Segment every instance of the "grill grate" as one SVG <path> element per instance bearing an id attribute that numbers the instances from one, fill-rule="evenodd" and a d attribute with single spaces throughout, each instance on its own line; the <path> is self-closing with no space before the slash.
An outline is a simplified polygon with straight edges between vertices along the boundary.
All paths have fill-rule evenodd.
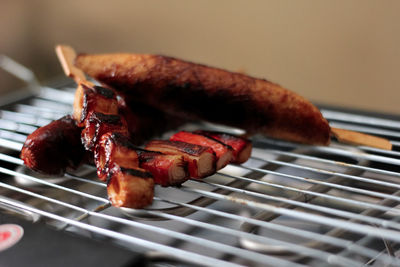
<path id="1" fill-rule="evenodd" d="M 338 111 L 331 109 L 322 109 L 323 114 L 333 126 L 381 135 L 390 139 L 395 147 L 393 151 L 343 145 L 333 142 L 330 147 L 307 146 L 269 139 L 259 136 L 253 137 L 254 149 L 251 159 L 243 165 L 229 165 L 214 175 L 203 180 L 189 180 L 179 188 L 163 188 L 156 186 L 154 204 L 147 209 L 139 210 L 111 207 L 106 195 L 105 184 L 96 180 L 94 166 L 84 166 L 75 172 L 67 174 L 63 177 L 39 177 L 25 169 L 18 155 L 26 136 L 36 128 L 44 125 L 70 111 L 73 98 L 73 88 L 68 85 L 59 85 L 59 89 L 42 87 L 38 93 L 4 106 L 0 113 L 0 172 L 2 176 L 0 183 L 0 204 L 8 209 L 36 214 L 47 223 L 61 230 L 74 232 L 94 238 L 109 241 L 136 251 L 143 252 L 157 265 L 167 261 L 175 265 L 194 264 L 217 266 L 243 265 L 262 266 L 331 265 L 348 266 L 371 265 L 400 265 L 400 261 L 397 256 L 400 243 L 400 183 L 399 121 Z M 184 125 L 185 129 L 200 128 L 220 128 L 215 125 L 200 123 Z"/>

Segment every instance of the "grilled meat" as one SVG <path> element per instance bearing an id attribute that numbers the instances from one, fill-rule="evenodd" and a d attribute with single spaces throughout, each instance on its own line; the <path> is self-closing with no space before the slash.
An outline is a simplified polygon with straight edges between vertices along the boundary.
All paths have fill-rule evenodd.
<path id="1" fill-rule="evenodd" d="M 129 136 L 128 126 L 124 117 L 119 114 L 117 96 L 112 90 L 96 86 L 90 87 L 80 83 L 75 95 L 74 108 L 74 117 L 84 128 L 81 132 L 81 140 L 86 150 L 94 152 L 98 176 L 102 180 L 107 180 L 107 192 L 112 205 L 119 207 L 138 208 L 142 208 L 152 203 L 154 191 L 154 181 L 151 173 L 138 168 L 138 157 L 136 152 L 131 147 L 118 141 L 115 135 L 119 133 L 122 136 Z"/>
<path id="2" fill-rule="evenodd" d="M 94 150 L 95 146 L 98 142 L 102 135 L 110 132 L 115 133 L 120 133 L 126 136 L 129 135 L 126 121 L 121 116 L 117 115 L 108 115 L 100 113 L 94 112 L 89 112 L 88 116 L 85 120 L 85 127 L 82 131 L 82 142 L 87 150 L 92 151 Z"/>
<path id="3" fill-rule="evenodd" d="M 216 171 L 216 157 L 214 151 L 209 147 L 201 146 L 178 141 L 158 140 L 153 140 L 146 144 L 146 149 L 148 150 L 161 152 L 165 154 L 180 155 L 184 157 L 184 159 L 188 164 L 188 169 L 189 173 L 192 178 L 202 178 L 212 174 Z"/>
<path id="4" fill-rule="evenodd" d="M 107 188 L 108 196 L 113 206 L 119 207 L 136 208 L 142 208 L 152 203 L 154 192 L 154 182 L 151 173 L 139 168 L 123 168 L 114 163 L 114 166 L 109 170 L 107 180 Z"/>
<path id="5" fill-rule="evenodd" d="M 114 132 L 109 132 L 102 135 L 98 143 L 95 147 L 95 151 L 94 156 L 95 162 L 97 169 L 97 174 L 100 180 L 106 181 L 110 168 L 115 164 L 121 167 L 126 168 L 135 168 L 139 167 L 139 162 L 138 155 L 135 150 L 133 146 L 126 137 Z"/>
<path id="6" fill-rule="evenodd" d="M 136 149 L 139 159 L 139 166 L 144 169 L 152 173 L 155 183 L 162 186 L 166 186 L 179 185 L 186 181 L 189 177 L 188 167 L 188 163 L 184 159 L 183 155 L 170 155 L 159 152 L 140 149 Z"/>
<path id="7" fill-rule="evenodd" d="M 90 87 L 86 85 L 81 83 L 76 90 L 75 95 L 73 109 L 73 115 L 79 126 L 82 127 L 84 126 L 84 120 L 86 119 L 90 112 L 94 112 L 112 115 L 118 115 L 118 104 L 117 100 L 116 95 L 113 90 L 98 86 Z"/>
<path id="8" fill-rule="evenodd" d="M 239 164 L 243 163 L 248 160 L 251 154 L 252 146 L 252 145 L 251 141 L 245 138 L 225 133 L 222 132 L 208 131 L 199 130 L 194 132 L 194 133 L 206 136 L 212 138 L 213 138 L 233 148 L 233 158 L 232 162 L 235 163 Z"/>
<path id="9" fill-rule="evenodd" d="M 169 113 L 191 119 L 200 119 L 245 129 L 249 133 L 259 133 L 276 138 L 303 143 L 329 145 L 331 131 L 327 120 L 323 118 L 319 110 L 306 99 L 274 83 L 265 80 L 202 65 L 192 63 L 169 57 L 153 55 L 127 54 L 111 54 L 97 55 L 81 54 L 76 58 L 75 65 L 82 70 L 97 80 L 137 101 L 141 101 Z"/>
<path id="10" fill-rule="evenodd" d="M 175 155 L 167 155 L 160 152 L 150 151 L 138 148 L 133 145 L 127 137 L 117 133 L 112 133 L 110 132 L 103 135 L 96 146 L 95 153 L 95 160 L 98 176 L 101 180 L 105 181 L 110 168 L 115 164 L 125 168 L 135 168 L 139 167 L 148 171 L 152 174 L 155 183 L 163 186 L 176 185 L 180 184 L 188 179 L 189 175 L 187 171 L 187 164 L 184 160 L 183 156 Z"/>
<path id="11" fill-rule="evenodd" d="M 68 167 L 75 169 L 79 166 L 84 159 L 86 154 L 80 140 L 81 129 L 76 124 L 75 120 L 70 116 L 65 116 L 60 119 L 56 120 L 45 126 L 39 128 L 29 135 L 26 140 L 21 151 L 20 157 L 24 162 L 27 167 L 43 174 L 52 175 L 62 175 Z"/>
<path id="12" fill-rule="evenodd" d="M 229 163 L 230 163 L 233 158 L 233 148 L 215 139 L 202 135 L 188 132 L 184 131 L 181 131 L 169 137 L 171 141 L 178 141 L 185 142 L 193 144 L 200 145 L 212 148 L 216 155 L 217 159 L 216 166 L 216 171 L 224 167 Z"/>

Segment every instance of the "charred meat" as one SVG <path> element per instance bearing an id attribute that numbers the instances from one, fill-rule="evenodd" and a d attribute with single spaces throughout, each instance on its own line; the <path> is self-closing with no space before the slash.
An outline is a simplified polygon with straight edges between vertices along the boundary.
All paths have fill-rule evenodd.
<path id="1" fill-rule="evenodd" d="M 188 169 L 189 173 L 192 178 L 202 178 L 215 173 L 216 169 L 216 157 L 214 151 L 209 147 L 201 146 L 178 141 L 158 140 L 154 140 L 147 143 L 145 148 L 148 150 L 161 152 L 165 154 L 180 155 L 184 157 L 184 159 L 188 164 Z"/>
<path id="2" fill-rule="evenodd" d="M 224 167 L 229 163 L 230 163 L 233 157 L 233 150 L 230 146 L 210 137 L 198 134 L 185 131 L 181 131 L 169 137 L 171 141 L 178 141 L 185 142 L 198 145 L 209 147 L 215 152 L 217 158 L 216 169 L 218 170 Z"/>
<path id="3" fill-rule="evenodd" d="M 159 152 L 140 149 L 136 149 L 139 159 L 139 166 L 144 169 L 152 173 L 155 183 L 162 186 L 166 186 L 179 185 L 184 182 L 189 178 L 188 164 L 182 155 L 170 155 Z"/>
<path id="4" fill-rule="evenodd" d="M 108 171 L 107 184 L 107 190 L 108 196 L 112 205 L 117 207 L 138 208 L 142 208 L 152 203 L 154 192 L 154 182 L 151 173 L 139 168 L 125 168 L 115 165 Z"/>
<path id="5" fill-rule="evenodd" d="M 95 162 L 97 169 L 97 174 L 100 180 L 105 181 L 109 172 L 111 167 L 115 164 L 121 167 L 126 168 L 135 168 L 139 167 L 139 160 L 135 148 L 129 141 L 126 137 L 118 133 L 113 132 L 109 132 L 101 136 L 100 140 L 96 146 L 94 156 Z"/>
<path id="6" fill-rule="evenodd" d="M 101 137 L 103 135 L 110 132 L 115 133 L 120 133 L 126 136 L 129 135 L 127 127 L 126 122 L 121 116 L 117 115 L 108 115 L 101 113 L 94 112 L 90 112 L 87 119 L 85 121 L 85 126 L 82 132 L 82 142 L 87 150 L 92 151 L 97 143 Z"/>
<path id="7" fill-rule="evenodd" d="M 116 95 L 113 90 L 98 86 L 90 87 L 86 85 L 81 83 L 76 90 L 75 95 L 73 109 L 73 116 L 77 122 L 80 127 L 84 126 L 84 120 L 86 119 L 90 112 L 95 112 L 105 114 L 114 115 L 118 115 L 118 104 L 117 100 Z"/>
<path id="8" fill-rule="evenodd" d="M 245 138 L 225 133 L 221 132 L 209 131 L 198 130 L 200 131 L 195 131 L 196 134 L 198 134 L 213 138 L 225 144 L 230 146 L 233 150 L 233 158 L 232 162 L 235 163 L 239 164 L 243 163 L 248 160 L 251 154 L 252 146 L 252 145 L 251 141 Z"/>
<path id="9" fill-rule="evenodd" d="M 319 110 L 312 103 L 295 93 L 267 80 L 255 78 L 245 75 L 164 56 L 135 54 L 105 54 L 99 55 L 81 54 L 76 58 L 75 65 L 95 79 L 137 101 L 141 101 L 152 106 L 174 115 L 191 119 L 199 119 L 245 129 L 249 134 L 260 133 L 271 137 L 308 144 L 329 145 L 331 131 L 328 123 Z"/>

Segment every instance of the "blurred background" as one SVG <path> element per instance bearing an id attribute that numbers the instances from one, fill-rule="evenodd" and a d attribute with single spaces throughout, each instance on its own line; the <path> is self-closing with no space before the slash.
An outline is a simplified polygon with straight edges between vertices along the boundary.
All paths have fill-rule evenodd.
<path id="1" fill-rule="evenodd" d="M 126 52 L 163 54 L 235 71 L 243 71 L 250 75 L 268 79 L 294 91 L 317 103 L 389 113 L 400 114 L 400 73 L 400 1 L 347 0 L 335 1 L 234 1 L 230 0 L 208 1 L 104 1 L 72 0 L 68 1 L 34 0 L 0 0 L 0 52 L 31 68 L 44 84 L 46 80 L 63 75 L 54 52 L 54 45 L 60 43 L 71 44 L 77 51 L 91 53 Z M 22 86 L 18 81 L 0 70 L 0 94 Z"/>

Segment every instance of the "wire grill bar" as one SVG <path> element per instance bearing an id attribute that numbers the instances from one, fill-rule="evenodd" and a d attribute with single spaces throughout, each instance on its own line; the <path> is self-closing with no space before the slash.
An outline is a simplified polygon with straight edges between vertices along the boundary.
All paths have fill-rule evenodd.
<path id="1" fill-rule="evenodd" d="M 256 148 L 249 162 L 242 165 L 231 165 L 205 180 L 189 180 L 180 188 L 162 188 L 157 186 L 153 206 L 142 211 L 111 208 L 105 194 L 105 183 L 94 180 L 94 169 L 89 167 L 85 175 L 77 173 L 65 175 L 61 182 L 41 178 L 18 171 L 24 166 L 18 155 L 27 134 L 70 111 L 73 100 L 73 89 L 60 90 L 44 86 L 35 97 L 23 100 L 0 111 L 0 144 L 5 150 L 0 152 L 0 171 L 7 179 L 0 181 L 0 191 L 6 196 L 20 194 L 18 201 L 0 198 L 0 203 L 39 214 L 48 219 L 51 225 L 54 220 L 62 224 L 61 229 L 73 230 L 82 229 L 110 238 L 114 242 L 139 247 L 148 252 L 158 251 L 167 258 L 201 265 L 275 265 L 284 266 L 321 265 L 360 266 L 372 260 L 388 265 L 400 265 L 400 261 L 391 251 L 400 245 L 400 227 L 399 216 L 400 186 L 398 182 L 400 161 L 398 151 L 387 152 L 366 147 L 353 147 L 334 144 L 329 147 L 319 147 L 300 145 L 257 137 L 253 140 Z M 332 123 L 354 127 L 368 133 L 374 133 L 390 138 L 393 145 L 398 145 L 400 122 L 323 109 L 323 113 Z M 28 181 L 31 186 L 43 188 L 37 192 L 25 189 L 26 185 L 19 184 L 20 180 Z M 50 210 L 41 202 L 58 206 Z M 193 235 L 189 229 L 196 229 Z"/>
<path id="2" fill-rule="evenodd" d="M 400 185 L 398 184 L 383 181 L 371 179 L 353 175 L 338 172 L 329 170 L 325 170 L 317 168 L 307 166 L 303 165 L 295 164 L 287 162 L 275 160 L 267 160 L 260 158 L 256 157 L 252 157 L 252 159 L 256 159 L 265 162 L 275 164 L 277 164 L 281 166 L 286 166 L 291 167 L 302 170 L 306 170 L 311 171 L 317 173 L 338 176 L 344 178 L 378 185 L 385 186 L 392 188 L 396 188 L 400 189 Z M 240 167 L 245 168 L 251 170 L 255 170 L 263 172 L 266 170 L 264 170 L 250 167 L 242 166 Z M 395 175 L 400 177 L 399 173 L 394 173 Z"/>
<path id="3" fill-rule="evenodd" d="M 332 214 L 338 216 L 349 218 L 354 218 L 386 227 L 400 229 L 400 224 L 392 221 L 384 220 L 365 216 L 340 210 L 341 209 L 334 209 L 292 200 L 279 197 L 262 194 L 246 190 L 217 184 L 209 182 L 201 181 L 203 183 L 217 187 L 224 188 L 229 190 L 247 194 L 254 195 L 265 199 L 277 201 L 277 202 L 293 204 L 301 207 Z M 41 183 L 53 187 L 59 188 L 59 186 L 43 181 L 31 176 L 22 174 L 6 169 L 0 167 L 0 172 L 11 175 L 17 175 L 35 182 Z M 228 177 L 264 185 L 281 187 L 271 183 L 260 181 L 238 176 L 234 176 L 222 173 L 218 175 L 226 176 Z M 105 183 L 90 180 L 67 174 L 65 175 L 72 179 L 87 183 L 90 183 L 102 187 L 106 187 Z M 20 165 L 23 164 L 22 160 L 0 153 L 0 160 L 2 160 Z M 391 208 L 387 208 L 383 206 L 379 206 L 377 207 L 373 205 L 372 208 L 384 208 L 383 211 L 400 212 L 400 210 Z M 105 203 L 109 202 L 104 198 L 94 198 L 94 199 Z M 75 192 L 77 191 L 62 188 L 63 190 L 72 192 L 73 193 L 81 194 L 81 192 Z M 200 183 L 198 180 L 191 180 L 195 182 Z M 88 198 L 92 198 L 90 194 Z M 84 196 L 88 196 L 85 193 Z M 365 206 L 369 207 L 371 206 L 367 205 Z"/>
<path id="4" fill-rule="evenodd" d="M 374 227 L 351 223 L 348 221 L 326 217 L 309 213 L 302 212 L 289 209 L 282 208 L 267 204 L 249 200 L 245 201 L 247 206 L 258 208 L 263 210 L 284 215 L 301 220 L 305 220 L 334 227 L 340 225 L 341 227 L 354 232 L 357 233 L 379 237 L 381 237 L 395 241 L 399 242 L 400 238 L 399 233 L 391 230 L 378 229 Z M 225 200 L 237 203 L 243 201 L 242 199 L 238 199 L 230 196 L 217 194 L 215 193 L 192 188 L 187 187 L 183 186 L 182 190 L 199 193 L 199 194 L 203 195 L 220 200 Z M 237 189 L 229 188 L 233 191 L 239 190 L 244 191 L 241 189 Z M 223 187 L 225 186 L 218 185 L 218 187 Z M 261 194 L 257 194 L 257 196 L 261 196 Z M 245 192 L 249 194 L 251 192 Z"/>
<path id="5" fill-rule="evenodd" d="M 384 119 L 370 116 L 354 114 L 347 112 L 343 112 L 325 109 L 321 109 L 323 116 L 329 120 L 333 120 L 362 124 L 374 126 L 391 128 L 396 129 L 400 129 L 400 122 L 396 120 Z"/>
<path id="6" fill-rule="evenodd" d="M 197 226 L 206 225 L 205 227 L 212 229 L 217 229 L 226 233 L 233 233 L 241 237 L 245 237 L 259 241 L 259 240 L 263 240 L 266 238 L 261 238 L 237 231 L 230 230 L 212 225 L 202 223 L 197 221 L 176 216 L 153 211 L 147 211 L 148 213 L 180 221 L 190 222 L 192 224 L 196 224 Z M 111 220 L 116 220 L 115 218 L 99 214 L 95 214 L 90 211 L 78 207 L 73 205 L 40 195 L 32 192 L 15 187 L 5 184 L 0 182 L 0 186 L 7 188 L 30 195 L 36 197 L 44 199 L 50 202 L 56 203 L 63 206 L 74 209 L 86 214 L 93 216 L 97 216 Z M 341 264 L 345 266 L 351 266 L 356 264 L 351 261 L 339 258 L 338 259 L 331 254 L 322 253 L 318 254 L 311 250 L 312 255 L 318 257 L 322 257 L 326 260 L 330 259 L 333 263 L 337 264 Z M 144 226 L 136 224 L 129 221 L 117 219 L 126 223 L 132 224 L 136 227 Z M 266 239 L 268 243 L 274 243 L 274 240 Z M 244 255 L 254 257 L 254 255 L 250 255 L 253 253 L 248 253 Z M 288 248 L 291 244 L 284 243 Z M 206 241 L 202 240 L 200 241 L 204 243 L 208 243 Z M 176 237 L 177 233 L 171 233 Z M 152 228 L 158 230 L 160 228 Z M 233 248 L 233 252 L 235 252 Z M 282 262 L 279 263 L 282 264 Z"/>
<path id="7" fill-rule="evenodd" d="M 346 150 L 345 148 L 349 146 L 339 146 L 334 143 L 329 147 L 316 146 L 312 148 L 315 153 L 323 153 L 328 154 L 332 156 L 340 156 L 367 160 L 381 163 L 390 164 L 397 166 L 400 166 L 400 159 L 395 158 L 387 156 L 382 156 L 375 154 L 371 154 L 363 152 L 357 151 Z M 287 142 L 280 141 L 267 139 L 256 139 L 256 141 L 262 143 L 281 147 L 285 149 L 290 148 L 288 149 L 301 148 L 310 148 L 310 146 L 304 145 L 300 145 Z"/>
<path id="8" fill-rule="evenodd" d="M 90 214 L 90 211 L 71 205 L 67 203 L 63 202 L 50 198 L 25 190 L 21 189 L 17 187 L 11 186 L 0 182 L 0 186 L 33 196 L 35 197 L 44 199 L 51 202 L 71 208 L 75 209 L 85 214 Z M 184 206 L 190 207 L 199 210 L 207 211 L 212 213 L 213 212 L 226 217 L 232 217 L 236 219 L 245 220 L 252 223 L 260 225 L 260 221 L 248 218 L 244 218 L 239 216 L 216 211 L 187 204 L 179 203 L 175 202 L 174 204 L 178 204 Z M 177 216 L 156 211 L 147 211 L 147 213 L 166 218 L 171 219 L 189 222 L 193 224 L 201 224 L 201 222 Z M 324 239 L 328 240 L 336 245 L 347 247 L 352 242 L 346 242 L 343 244 L 342 240 L 338 239 L 330 238 L 326 236 L 317 234 L 318 239 Z M 298 234 L 303 233 L 304 238 L 305 237 L 313 233 L 308 232 L 300 232 L 297 230 L 293 233 Z M 6 155 L 2 155 L 6 158 L 14 159 L 12 161 L 20 164 L 22 161 L 8 156 Z M 101 186 L 105 186 L 105 183 L 96 182 L 95 184 Z M 275 230 L 281 230 L 286 228 L 280 228 L 276 226 L 272 228 Z M 262 227 L 266 225 L 265 222 L 261 222 Z M 156 198 L 158 200 L 171 202 L 173 201 L 169 201 Z M 81 181 L 86 179 L 79 178 L 80 182 Z M 208 225 L 205 227 L 213 227 L 212 225 Z M 224 228 L 219 228 L 220 230 L 225 231 Z M 274 225 L 275 224 L 268 224 L 268 226 Z M 87 183 L 91 181 L 86 180 Z M 237 234 L 240 236 L 242 233 Z M 73 177 L 76 179 L 79 177 Z M 250 237 L 247 234 L 246 237 Z M 372 254 L 367 254 L 370 256 Z M 254 238 L 253 236 L 250 238 Z"/>
<path id="9" fill-rule="evenodd" d="M 321 181 L 303 177 L 276 172 L 255 168 L 246 167 L 246 169 L 248 169 L 258 171 L 267 174 L 274 174 L 280 176 L 297 180 L 299 180 L 310 183 L 323 185 L 338 189 L 364 194 L 376 197 L 379 197 L 393 199 L 399 201 L 400 201 L 400 198 L 387 194 L 365 190 L 357 188 L 339 185 L 337 184 L 326 182 Z M 344 174 L 333 173 L 331 174 L 334 175 L 347 178 L 352 177 Z M 317 172 L 324 173 L 329 173 L 329 171 L 323 171 L 321 170 Z M 312 168 L 308 168 L 304 167 L 304 169 L 314 169 Z M 241 179 L 241 177 L 237 177 L 237 179 Z M 292 164 L 291 166 L 296 166 Z"/>
<path id="10" fill-rule="evenodd" d="M 357 165 L 354 164 L 337 161 L 320 158 L 308 155 L 283 151 L 281 151 L 270 149 L 268 149 L 264 150 L 269 152 L 267 153 L 272 153 L 277 155 L 281 155 L 288 156 L 300 159 L 304 159 L 322 163 L 325 163 L 336 166 L 343 166 L 352 168 L 356 169 L 360 169 L 366 171 L 374 172 L 380 174 L 388 175 L 393 176 L 400 177 L 400 173 L 381 169 L 373 168 L 367 166 Z M 361 180 L 367 181 L 363 177 L 357 177 Z M 261 160 L 265 161 L 267 160 L 263 159 Z M 368 183 L 369 181 L 370 183 L 370 179 L 368 179 Z"/>
<path id="11" fill-rule="evenodd" d="M 334 215 L 339 216 L 350 218 L 354 218 L 386 227 L 400 229 L 400 224 L 390 221 L 364 216 L 357 214 L 352 213 L 311 204 L 291 200 L 280 197 L 269 196 L 264 194 L 260 194 L 242 189 L 238 189 L 231 187 L 203 181 L 201 182 L 203 183 L 217 187 L 224 188 L 229 190 L 236 191 L 240 190 L 241 193 L 244 193 L 279 202 L 293 204 L 301 207 L 306 208 L 313 210 L 317 210 L 325 213 L 329 213 Z M 0 167 L 0 172 L 11 175 L 17 175 L 21 177 L 26 178 L 32 181 L 40 183 L 53 187 L 60 189 L 60 187 L 60 186 L 40 180 L 34 177 L 22 174 L 6 169 Z M 108 200 L 101 198 L 95 198 L 91 195 L 85 194 L 81 192 L 61 187 L 61 189 L 73 193 L 81 195 L 97 200 L 101 202 L 108 203 Z M 0 159 L 15 163 L 21 165 L 23 161 L 9 156 L 8 155 L 0 154 Z M 97 182 L 78 177 L 67 175 L 69 177 L 80 181 L 94 184 L 99 185 L 105 187 L 105 183 Z M 219 174 L 228 176 L 232 178 L 241 179 L 252 182 L 271 185 L 267 183 L 259 181 L 252 181 L 243 177 L 234 176 L 225 174 Z M 387 209 L 393 212 L 395 209 Z M 196 180 L 192 180 L 196 182 L 200 182 Z"/>
<path id="12" fill-rule="evenodd" d="M 155 249 L 161 251 L 165 251 L 175 257 L 184 261 L 191 259 L 196 262 L 211 266 L 215 264 L 215 266 L 222 264 L 232 266 L 241 266 L 239 265 L 225 262 L 215 259 L 203 256 L 195 253 L 191 253 L 183 250 L 179 250 L 172 247 L 162 245 L 157 243 L 151 242 L 141 239 L 136 238 L 131 236 L 122 234 L 118 232 L 98 227 L 71 219 L 66 218 L 58 215 L 35 208 L 18 204 L 14 202 L 2 199 L 2 203 L 3 202 L 12 206 L 19 206 L 19 208 L 33 212 L 38 214 L 44 216 L 57 220 L 62 221 L 75 226 L 113 238 L 117 238 L 135 244 L 146 247 L 149 249 Z M 283 263 L 279 260 L 278 258 L 278 263 Z M 296 266 L 302 266 L 301 264 Z"/>

